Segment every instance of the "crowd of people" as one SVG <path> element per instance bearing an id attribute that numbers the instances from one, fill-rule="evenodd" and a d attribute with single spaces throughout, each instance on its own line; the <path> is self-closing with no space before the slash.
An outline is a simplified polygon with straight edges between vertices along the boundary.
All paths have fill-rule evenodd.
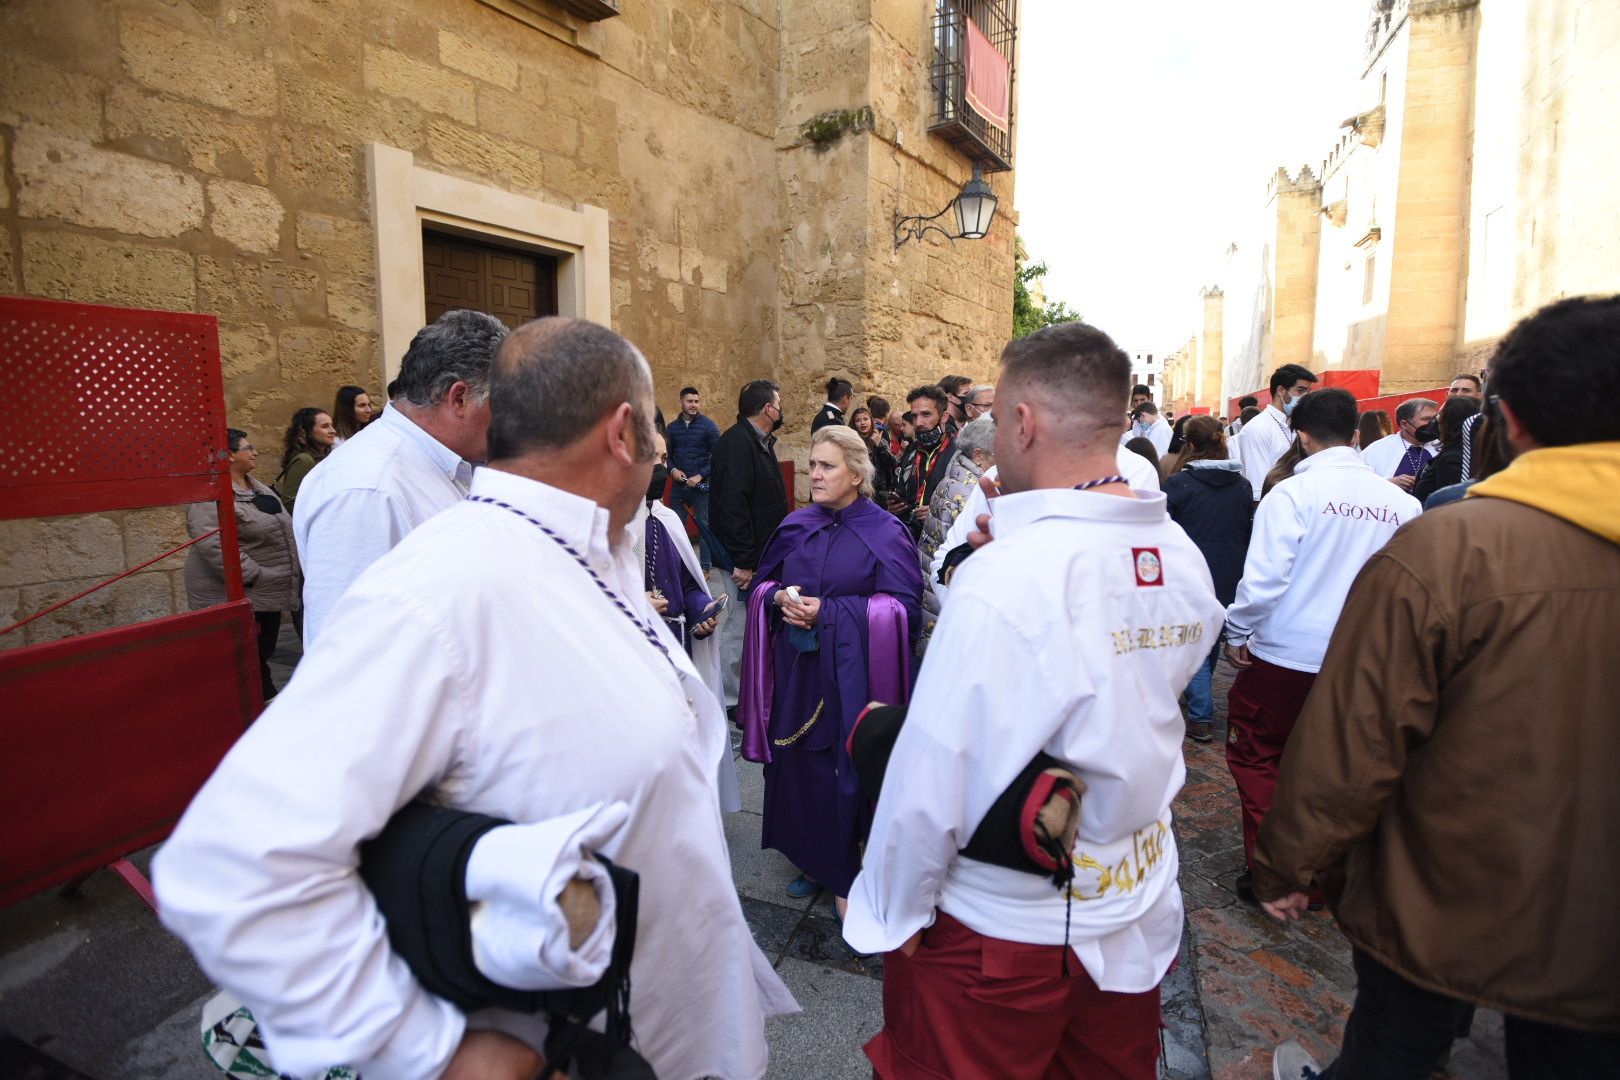
<path id="1" fill-rule="evenodd" d="M 245 579 L 264 636 L 299 611 L 306 652 L 297 674 L 197 798 L 154 868 L 164 919 L 256 1016 L 278 1068 L 295 1073 L 348 1063 L 369 1076 L 536 1076 L 553 1054 L 544 1018 L 470 1016 L 425 991 L 395 953 L 355 864 L 360 845 L 414 798 L 489 816 L 502 825 L 469 849 L 470 963 L 539 991 L 603 978 L 607 956 L 572 945 L 556 899 L 565 887 L 593 889 L 610 924 L 613 893 L 585 869 L 600 855 L 641 874 L 632 1010 L 636 1049 L 661 1077 L 759 1077 L 765 1070 L 763 1019 L 795 1005 L 752 941 L 731 883 L 721 815 L 740 806 L 734 751 L 764 766 L 763 843 L 795 864 L 789 895 L 832 894 L 852 948 L 885 955 L 884 1028 L 866 1049 L 878 1077 L 1155 1076 L 1160 983 L 1177 955 L 1184 918 L 1171 805 L 1184 780 L 1183 740 L 1214 739 L 1216 665 L 1232 666 L 1224 747 L 1240 804 L 1245 864 L 1232 889 L 1280 921 L 1327 904 L 1354 947 L 1358 989 L 1339 1060 L 1323 1070 L 1291 1041 L 1274 1052 L 1277 1078 L 1427 1077 L 1478 1005 L 1504 1011 L 1512 1077 L 1601 1076 L 1620 1058 L 1619 932 L 1608 913 L 1620 834 L 1620 717 L 1601 678 L 1620 627 L 1620 421 L 1602 404 L 1620 393 L 1620 298 L 1561 301 L 1505 337 L 1486 371 L 1378 414 L 1299 364 L 1283 364 L 1233 418 L 1163 413 L 1108 335 L 1083 323 L 1058 324 L 1006 345 L 995 384 L 953 375 L 908 391 L 905 412 L 835 376 L 810 424 L 806 505 L 794 511 L 778 453 L 782 388 L 765 378 L 743 384 L 725 427 L 704 414 L 701 388 L 684 386 L 666 424 L 645 357 L 612 330 L 550 318 L 513 330 L 481 312 L 451 311 L 415 335 L 378 418 L 360 387 L 293 416 L 275 484 L 260 483 L 246 433 L 229 433 Z M 185 577 L 195 605 L 223 596 L 219 546 L 197 545 Z M 520 943 L 478 912 L 481 896 L 518 905 L 528 928 Z"/>

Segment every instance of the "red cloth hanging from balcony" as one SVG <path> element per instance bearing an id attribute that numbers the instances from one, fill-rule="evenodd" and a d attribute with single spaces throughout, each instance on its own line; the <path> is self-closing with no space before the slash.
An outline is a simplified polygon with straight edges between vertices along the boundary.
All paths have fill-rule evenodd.
<path id="1" fill-rule="evenodd" d="M 965 100 L 970 107 L 990 124 L 1005 132 L 1009 130 L 1011 89 L 1009 61 L 992 44 L 971 18 L 964 18 L 966 29 L 964 54 L 965 80 Z"/>

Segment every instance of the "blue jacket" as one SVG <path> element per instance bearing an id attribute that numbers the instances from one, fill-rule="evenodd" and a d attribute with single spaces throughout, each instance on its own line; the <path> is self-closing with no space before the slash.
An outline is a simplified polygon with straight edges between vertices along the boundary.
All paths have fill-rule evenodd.
<path id="1" fill-rule="evenodd" d="M 684 475 L 701 475 L 706 485 L 711 477 L 711 461 L 714 448 L 720 437 L 720 432 L 714 421 L 701 413 L 689 422 L 683 412 L 667 424 L 665 434 L 670 468 L 680 470 Z"/>
<path id="2" fill-rule="evenodd" d="M 1187 534 L 1204 556 L 1211 572 L 1216 595 L 1222 604 L 1230 606 L 1234 601 L 1237 586 L 1242 575 L 1253 524 L 1254 506 L 1251 487 L 1246 483 L 1240 464 L 1234 461 L 1204 460 L 1178 471 L 1165 480 L 1163 485 L 1169 515 Z"/>

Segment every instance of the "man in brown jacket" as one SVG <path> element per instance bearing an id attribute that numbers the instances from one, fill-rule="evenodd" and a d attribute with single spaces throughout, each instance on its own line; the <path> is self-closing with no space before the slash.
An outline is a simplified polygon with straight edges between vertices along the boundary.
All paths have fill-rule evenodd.
<path id="1" fill-rule="evenodd" d="M 1313 882 L 1321 886 L 1353 948 L 1359 988 L 1338 1061 L 1322 1073 L 1296 1043 L 1283 1043 L 1273 1060 L 1277 1078 L 1424 1079 L 1447 1052 L 1459 1019 L 1475 1004 L 1505 1012 L 1509 1074 L 1514 1078 L 1620 1076 L 1620 700 L 1615 687 L 1620 628 L 1620 297 L 1562 300 L 1524 321 L 1504 339 L 1491 363 L 1489 409 L 1514 461 L 1459 502 L 1408 523 L 1365 567 L 1355 582 L 1284 760 L 1273 807 L 1258 836 L 1253 888 L 1275 918 L 1299 918 Z"/>

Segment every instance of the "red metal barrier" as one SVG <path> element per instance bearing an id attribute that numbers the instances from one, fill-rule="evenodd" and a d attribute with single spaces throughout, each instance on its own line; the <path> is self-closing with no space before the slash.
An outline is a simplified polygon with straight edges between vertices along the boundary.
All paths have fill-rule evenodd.
<path id="1" fill-rule="evenodd" d="M 258 709 L 257 660 L 252 609 L 245 599 L 208 609 L 0 653 L 0 700 L 4 700 L 4 769 L 0 776 L 0 819 L 7 823 L 0 844 L 0 906 L 88 873 L 164 838 L 193 796 Z"/>
<path id="2" fill-rule="evenodd" d="M 1443 405 L 1448 395 L 1448 388 L 1442 387 L 1433 389 L 1393 395 L 1379 396 L 1358 399 L 1358 408 L 1361 412 L 1380 410 L 1386 411 L 1393 421 L 1396 408 L 1403 402 L 1413 398 L 1427 398 Z"/>
<path id="3" fill-rule="evenodd" d="M 231 743 L 260 709 L 255 622 L 243 595 L 225 437 L 225 414 L 215 318 L 18 298 L 0 298 L 0 520 L 213 501 L 218 509 L 228 603 L 219 607 L 0 652 L 0 821 L 0 905 L 101 867 L 162 838 Z"/>
<path id="4" fill-rule="evenodd" d="M 1376 396 L 1380 387 L 1381 373 L 1374 369 L 1330 369 L 1317 373 L 1319 381 L 1314 388 L 1340 387 L 1348 390 L 1359 399 Z M 1248 392 L 1258 399 L 1258 406 L 1263 409 L 1270 401 L 1269 389 L 1264 388 Z M 1240 397 L 1250 395 L 1239 395 L 1228 399 L 1228 416 L 1234 418 L 1241 414 L 1241 409 L 1237 404 Z"/>

